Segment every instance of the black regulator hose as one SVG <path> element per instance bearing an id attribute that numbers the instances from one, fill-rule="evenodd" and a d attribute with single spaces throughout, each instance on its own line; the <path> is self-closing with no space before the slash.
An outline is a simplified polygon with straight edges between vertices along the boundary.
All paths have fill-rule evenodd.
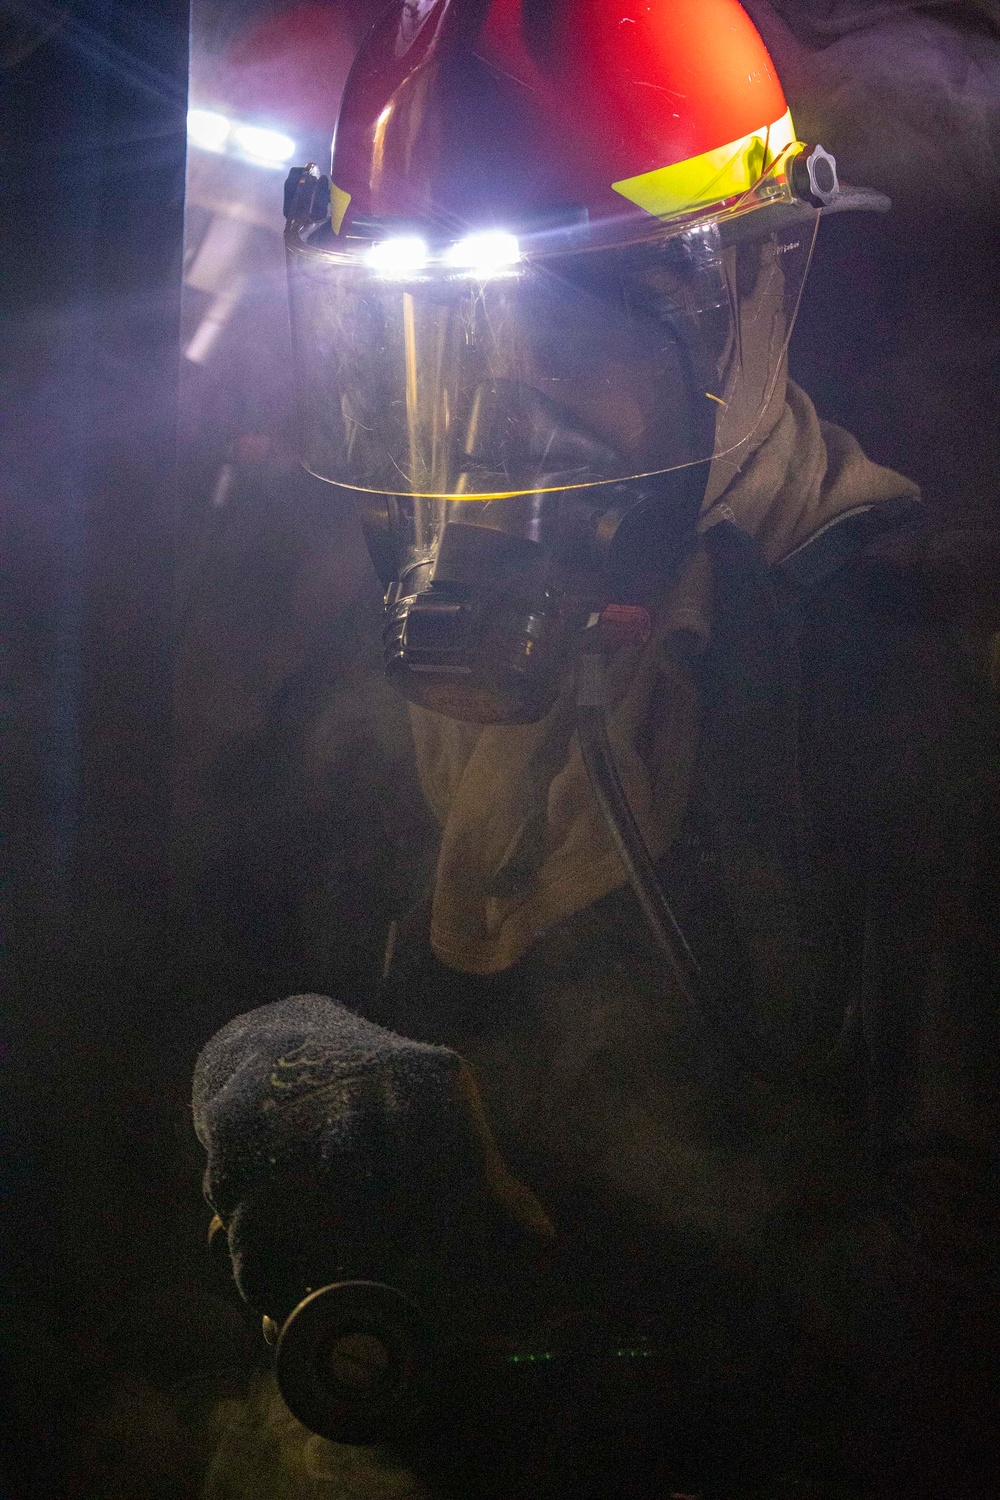
<path id="1" fill-rule="evenodd" d="M 578 656 L 576 684 L 576 717 L 582 756 L 594 795 L 652 935 L 669 964 L 681 992 L 696 1017 L 712 1035 L 716 1028 L 717 1015 L 708 985 L 658 879 L 653 861 L 627 799 L 614 759 L 607 730 L 606 712 L 609 705 L 605 661 L 606 648 L 601 642 L 599 624 L 592 624 L 584 633 L 583 648 Z"/>

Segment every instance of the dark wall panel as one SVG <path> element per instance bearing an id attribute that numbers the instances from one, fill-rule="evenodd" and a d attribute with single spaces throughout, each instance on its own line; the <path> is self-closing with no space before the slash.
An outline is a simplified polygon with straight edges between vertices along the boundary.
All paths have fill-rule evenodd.
<path id="1" fill-rule="evenodd" d="M 65 1494 L 82 1482 L 72 1439 L 82 1393 L 99 1383 L 125 1306 L 152 1283 L 171 1214 L 163 1105 L 187 1068 L 163 1046 L 169 963 L 163 916 L 167 879 L 167 787 L 174 511 L 173 481 L 188 35 L 187 0 L 154 0 L 142 6 L 82 2 L 75 5 L 10 4 L 0 14 L 4 215 L 3 448 L 4 662 L 7 986 L 5 1011 L 9 1157 L 15 1195 L 15 1339 L 21 1358 L 13 1383 L 15 1452 L 4 1494 Z"/>

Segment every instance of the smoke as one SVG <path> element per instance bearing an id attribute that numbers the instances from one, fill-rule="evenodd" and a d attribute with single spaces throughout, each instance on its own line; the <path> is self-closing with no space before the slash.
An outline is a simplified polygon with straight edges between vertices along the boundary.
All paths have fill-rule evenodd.
<path id="1" fill-rule="evenodd" d="M 830 0 L 822 7 L 809 0 L 747 0 L 747 6 L 764 36 L 785 85 L 800 138 L 823 141 L 836 155 L 845 178 L 883 190 L 906 217 L 960 212 L 978 217 L 993 212 L 1000 175 L 1000 6 L 996 2 L 919 4 L 916 0 Z"/>
<path id="2" fill-rule="evenodd" d="M 202 1500 L 430 1500 L 428 1490 L 411 1474 L 382 1449 L 348 1447 L 335 1444 L 308 1432 L 287 1410 L 271 1376 L 252 1383 L 244 1397 L 221 1400 L 210 1413 L 209 1426 L 214 1448 L 202 1491 Z"/>
<path id="3" fill-rule="evenodd" d="M 835 154 L 843 181 L 877 188 L 893 201 L 889 216 L 843 214 L 823 225 L 792 350 L 792 373 L 814 398 L 822 415 L 852 430 L 870 455 L 918 480 L 933 511 L 944 524 L 993 528 L 1000 502 L 995 454 L 1000 346 L 1000 267 L 995 252 L 1000 184 L 1000 4 L 995 0 L 744 0 L 775 60 L 801 141 L 820 142 Z"/>

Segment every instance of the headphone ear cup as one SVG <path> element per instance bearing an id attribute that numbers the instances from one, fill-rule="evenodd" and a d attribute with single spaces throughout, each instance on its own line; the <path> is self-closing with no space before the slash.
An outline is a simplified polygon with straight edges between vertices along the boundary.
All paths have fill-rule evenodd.
<path id="1" fill-rule="evenodd" d="M 428 1326 L 416 1305 L 388 1285 L 371 1282 L 340 1282 L 315 1290 L 299 1303 L 282 1326 L 275 1353 L 275 1371 L 279 1391 L 292 1414 L 308 1429 L 334 1442 L 366 1446 L 402 1440 L 411 1432 L 425 1409 L 432 1386 L 433 1345 Z"/>

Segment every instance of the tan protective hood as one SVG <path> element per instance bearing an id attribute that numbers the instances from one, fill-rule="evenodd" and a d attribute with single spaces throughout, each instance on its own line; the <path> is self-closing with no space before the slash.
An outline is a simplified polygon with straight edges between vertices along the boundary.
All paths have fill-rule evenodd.
<path id="1" fill-rule="evenodd" d="M 573 685 L 568 680 L 551 711 L 535 724 L 496 728 L 463 724 L 414 706 L 411 717 L 422 787 L 442 829 L 432 906 L 431 943 L 439 959 L 457 970 L 479 974 L 502 971 L 518 961 L 542 933 L 624 883 L 625 877 L 591 793 L 576 736 Z M 609 669 L 615 688 L 608 726 L 617 765 L 633 811 L 654 857 L 663 855 L 678 832 L 699 737 L 700 707 L 689 664 L 711 639 L 712 568 L 705 548 L 692 553 L 679 578 L 654 602 L 654 630 L 646 645 L 622 650 Z M 868 460 L 852 435 L 819 419 L 809 398 L 789 381 L 758 430 L 754 451 L 712 465 L 703 513 L 702 531 L 725 518 L 755 537 L 767 561 L 775 564 L 836 517 L 856 508 L 919 493 L 909 480 Z"/>

